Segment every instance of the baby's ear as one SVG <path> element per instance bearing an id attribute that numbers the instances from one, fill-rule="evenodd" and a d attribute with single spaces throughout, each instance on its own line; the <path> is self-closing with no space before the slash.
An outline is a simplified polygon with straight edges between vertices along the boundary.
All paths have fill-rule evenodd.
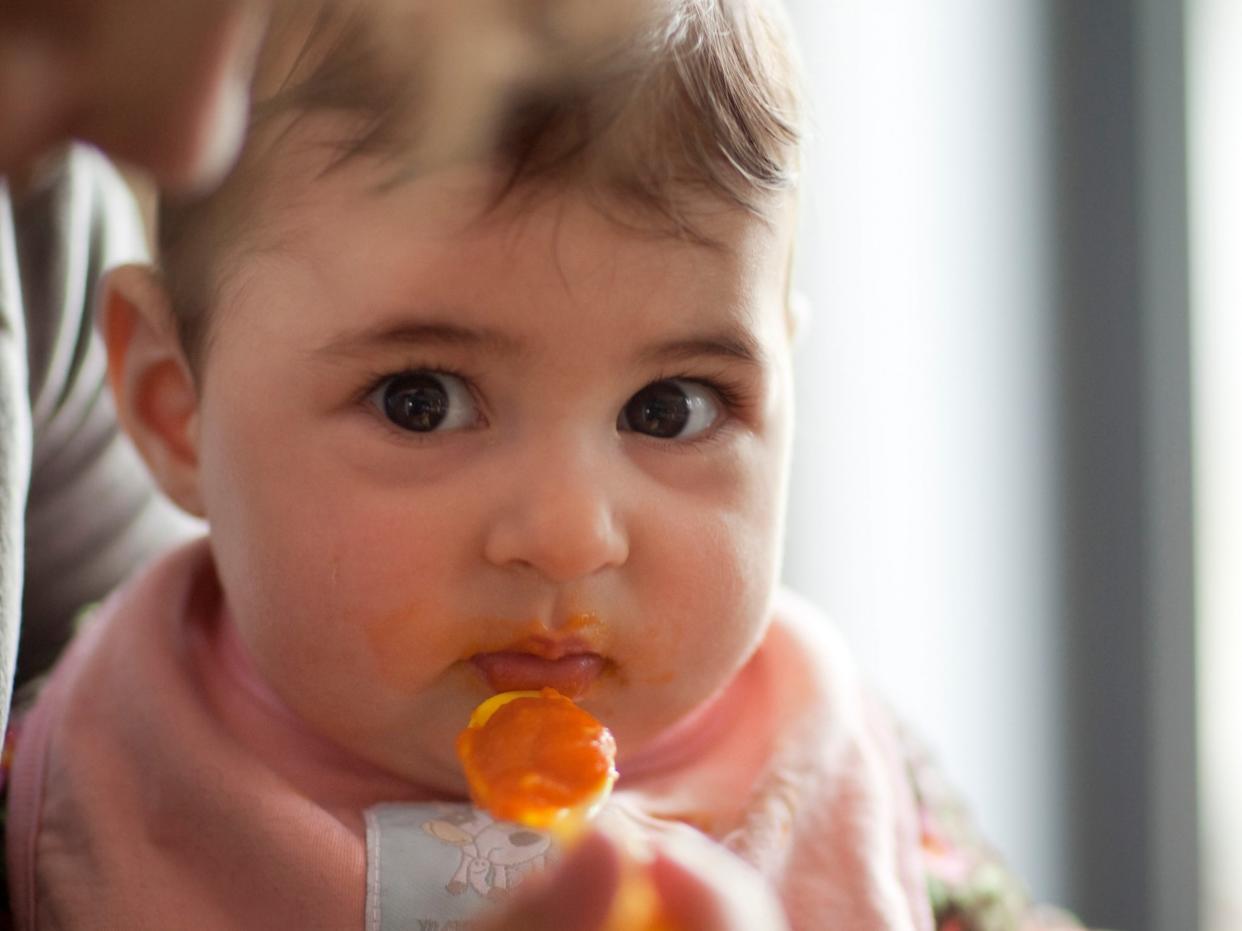
<path id="1" fill-rule="evenodd" d="M 112 270 L 104 278 L 100 301 L 99 325 L 107 348 L 109 380 L 121 425 L 134 443 L 160 487 L 180 508 L 199 517 L 205 516 L 199 488 L 198 425 L 198 396 L 196 383 L 178 335 L 167 292 L 156 273 L 146 265 L 125 265 Z"/>

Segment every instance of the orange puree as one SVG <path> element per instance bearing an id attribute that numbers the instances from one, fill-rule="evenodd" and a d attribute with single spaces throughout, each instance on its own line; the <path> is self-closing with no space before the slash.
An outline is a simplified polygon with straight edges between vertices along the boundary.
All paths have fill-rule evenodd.
<path id="1" fill-rule="evenodd" d="M 615 741 L 607 728 L 569 699 L 550 687 L 539 691 L 501 693 L 478 706 L 468 727 L 458 735 L 456 746 L 475 803 L 499 820 L 517 822 L 533 828 L 547 828 L 577 817 L 589 817 L 592 808 L 604 800 L 615 778 Z"/>

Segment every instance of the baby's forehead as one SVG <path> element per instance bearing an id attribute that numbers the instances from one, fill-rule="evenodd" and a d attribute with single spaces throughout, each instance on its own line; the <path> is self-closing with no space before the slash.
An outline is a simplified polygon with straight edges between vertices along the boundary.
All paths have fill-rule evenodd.
<path id="1" fill-rule="evenodd" d="M 794 224 L 793 194 L 774 195 L 769 211 L 748 210 L 688 186 L 681 194 L 677 224 L 646 203 L 569 178 L 505 188 L 503 173 L 479 164 L 459 165 L 417 176 L 395 174 L 392 160 L 367 155 L 334 162 L 331 125 L 309 120 L 292 127 L 258 159 L 243 168 L 243 183 L 227 194 L 235 203 L 218 215 L 219 231 L 201 258 L 214 264 L 210 305 L 202 315 L 206 330 L 217 326 L 217 307 L 228 310 L 240 288 L 248 287 L 272 265 L 281 266 L 290 285 L 313 278 L 345 308 L 419 306 L 439 309 L 447 319 L 471 310 L 480 320 L 500 305 L 547 317 L 549 304 L 566 296 L 579 302 L 585 315 L 609 305 L 608 325 L 624 318 L 628 336 L 680 327 L 688 332 L 722 330 L 786 333 L 784 313 Z"/>
<path id="2" fill-rule="evenodd" d="M 795 223 L 792 192 L 773 194 L 762 210 L 747 209 L 690 185 L 665 193 L 675 212 L 654 207 L 649 201 L 597 184 L 587 175 L 528 180 L 514 185 L 505 170 L 478 163 L 457 164 L 419 175 L 400 172 L 400 164 L 381 157 L 357 157 L 342 161 L 333 158 L 331 129 L 308 120 L 287 135 L 268 158 L 270 167 L 255 172 L 255 184 L 239 207 L 258 216 L 257 222 L 241 224 L 254 238 L 251 253 L 326 247 L 362 253 L 399 244 L 414 252 L 454 252 L 465 249 L 497 260 L 524 263 L 553 258 L 570 281 L 584 274 L 622 273 L 648 280 L 675 273 L 685 276 L 734 272 L 762 277 L 766 270 L 786 276 Z"/>
<path id="3" fill-rule="evenodd" d="M 457 170 L 379 191 L 366 175 L 347 172 L 319 178 L 305 192 L 271 199 L 273 237 L 269 246 L 240 255 L 237 279 L 249 293 L 235 305 L 245 311 L 297 300 L 303 311 L 287 320 L 301 332 L 286 334 L 316 356 L 347 361 L 382 357 L 404 365 L 393 356 L 434 344 L 464 364 L 511 365 L 526 371 L 597 369 L 601 377 L 660 360 L 672 366 L 693 358 L 760 362 L 783 344 L 784 273 L 783 228 L 746 213 L 704 209 L 703 226 L 711 240 L 677 237 L 606 209 L 575 188 L 527 193 L 480 213 L 479 177 Z"/>
<path id="4" fill-rule="evenodd" d="M 436 226 L 446 231 L 470 232 L 506 225 L 520 229 L 526 221 L 562 212 L 566 204 L 585 204 L 616 226 L 616 232 L 640 238 L 725 248 L 737 228 L 766 226 L 778 229 L 793 220 L 789 207 L 796 202 L 796 189 L 773 191 L 745 206 L 690 178 L 660 181 L 658 198 L 587 164 L 567 166 L 562 171 L 524 175 L 502 161 L 464 160 L 428 167 L 408 160 L 402 151 L 359 152 L 348 149 L 353 123 L 336 115 L 295 114 L 266 151 L 256 158 L 255 182 L 247 198 L 270 209 L 333 200 L 342 207 L 359 202 L 402 198 L 418 204 Z"/>

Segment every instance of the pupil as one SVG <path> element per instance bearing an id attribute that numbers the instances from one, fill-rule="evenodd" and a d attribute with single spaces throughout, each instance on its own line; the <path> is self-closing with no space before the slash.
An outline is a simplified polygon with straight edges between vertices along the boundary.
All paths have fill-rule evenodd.
<path id="1" fill-rule="evenodd" d="M 690 417 L 690 401 L 681 389 L 669 382 L 663 382 L 648 387 L 639 392 L 627 405 L 626 414 L 631 429 L 661 438 L 675 437 L 683 431 Z"/>
<path id="2" fill-rule="evenodd" d="M 405 429 L 422 432 L 432 431 L 444 420 L 448 413 L 449 399 L 447 393 L 437 379 L 429 375 L 415 374 L 398 377 L 393 380 L 386 389 L 384 395 L 385 413 L 392 422 Z"/>

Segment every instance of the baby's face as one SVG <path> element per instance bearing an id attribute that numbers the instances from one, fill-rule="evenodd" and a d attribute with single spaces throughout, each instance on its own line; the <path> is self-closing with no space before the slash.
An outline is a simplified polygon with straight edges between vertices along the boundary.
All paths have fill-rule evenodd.
<path id="1" fill-rule="evenodd" d="M 469 173 L 445 174 L 375 193 L 376 174 L 358 161 L 299 190 L 297 162 L 267 190 L 258 247 L 232 262 L 215 314 L 197 413 L 200 490 L 231 615 L 260 672 L 288 704 L 316 729 L 372 762 L 440 789 L 463 789 L 452 746 L 472 707 L 495 691 L 548 684 L 573 694 L 616 733 L 622 765 L 726 684 L 754 650 L 764 630 L 778 569 L 791 405 L 784 293 L 790 230 L 723 207 L 701 223 L 719 247 L 688 243 L 619 226 L 573 192 L 514 202 L 480 221 L 481 188 Z"/>

